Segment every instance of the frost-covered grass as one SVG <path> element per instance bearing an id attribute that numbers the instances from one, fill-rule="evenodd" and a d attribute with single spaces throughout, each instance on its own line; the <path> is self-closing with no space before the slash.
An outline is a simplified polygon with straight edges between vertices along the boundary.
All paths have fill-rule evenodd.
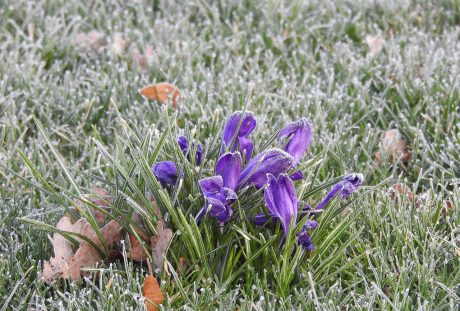
<path id="1" fill-rule="evenodd" d="M 259 148 L 272 133 L 291 120 L 305 117 L 314 125 L 312 144 L 302 164 L 312 165 L 301 188 L 318 190 L 304 199 L 314 206 L 328 190 L 316 188 L 350 171 L 365 174 L 364 186 L 340 215 L 322 228 L 324 236 L 342 227 L 323 253 L 320 247 L 288 285 L 273 277 L 280 274 L 277 255 L 270 250 L 262 259 L 250 257 L 261 247 L 252 237 L 251 227 L 228 230 L 247 252 L 240 255 L 241 260 L 221 275 L 203 275 L 164 281 L 165 308 L 241 310 L 339 310 L 457 310 L 460 303 L 460 1 L 456 0 L 429 1 L 193 1 L 115 2 L 47 1 L 4 0 L 0 6 L 0 304 L 5 309 L 142 309 L 141 287 L 145 271 L 137 264 L 119 262 L 80 284 L 58 283 L 51 287 L 39 281 L 40 261 L 53 255 L 47 233 L 25 223 L 21 217 L 55 224 L 68 206 L 63 195 L 76 196 L 69 175 L 84 194 L 97 185 L 129 194 L 119 169 L 135 172 L 131 177 L 139 184 L 147 183 L 136 169 L 139 150 L 152 156 L 173 112 L 143 99 L 136 90 L 150 83 L 167 81 L 180 87 L 182 95 L 177 111 L 174 133 L 196 133 L 206 149 L 220 132 L 227 114 L 245 107 L 257 116 L 259 126 L 253 137 Z M 390 128 L 400 129 L 413 154 L 408 167 L 375 164 L 374 159 L 383 133 Z M 98 30 L 110 40 L 117 31 L 132 41 L 125 54 L 116 56 L 110 49 L 99 53 L 76 47 L 74 38 L 77 33 Z M 388 186 L 400 182 L 407 184 L 415 194 L 430 191 L 431 197 L 418 207 L 404 196 L 394 203 L 387 193 Z M 149 70 L 143 72 L 132 60 L 129 51 L 149 46 L 154 48 Z M 385 40 L 381 53 L 371 57 L 364 37 L 380 35 Z M 173 137 L 171 133 L 158 154 L 162 161 L 171 150 Z M 453 208 L 445 217 L 441 212 L 443 200 L 453 201 Z M 198 204 L 201 194 L 197 191 L 189 204 Z M 61 154 L 62 164 L 50 150 Z M 211 169 L 214 160 L 210 160 L 205 169 Z M 43 134 L 36 125 L 43 124 Z M 109 156 L 120 166 L 113 165 Z"/>

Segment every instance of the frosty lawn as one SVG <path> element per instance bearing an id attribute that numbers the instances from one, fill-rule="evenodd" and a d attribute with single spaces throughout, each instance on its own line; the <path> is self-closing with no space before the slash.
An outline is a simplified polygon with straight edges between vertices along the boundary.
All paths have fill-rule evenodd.
<path id="1" fill-rule="evenodd" d="M 286 1 L 159 1 L 122 4 L 113 2 L 45 1 L 35 2 L 5 0 L 0 7 L 0 310 L 36 308 L 50 310 L 145 309 L 143 286 L 148 273 L 157 277 L 164 297 L 161 309 L 219 310 L 456 310 L 460 303 L 460 113 L 459 109 L 460 5 L 458 1 Z M 102 254 L 106 249 L 96 232 L 109 225 L 120 229 L 116 244 L 109 242 L 114 258 L 77 272 L 84 279 L 71 281 L 59 275 L 50 284 L 42 280 L 44 261 L 53 257 L 53 229 L 66 214 L 72 222 L 83 217 L 89 223 L 91 239 Z M 262 171 L 265 157 L 256 158 L 269 150 L 290 161 L 281 171 Z M 257 125 L 249 131 L 238 132 L 244 122 L 228 125 L 227 118 L 237 111 L 252 113 Z M 241 176 L 249 165 L 252 172 L 263 172 L 247 184 Z M 82 243 L 79 239 L 69 243 L 60 240 L 74 256 Z M 154 168 L 167 160 L 177 171 L 171 175 L 171 165 Z M 93 255 L 97 263 L 102 255 L 97 251 Z M 153 271 L 148 272 L 147 256 Z"/>

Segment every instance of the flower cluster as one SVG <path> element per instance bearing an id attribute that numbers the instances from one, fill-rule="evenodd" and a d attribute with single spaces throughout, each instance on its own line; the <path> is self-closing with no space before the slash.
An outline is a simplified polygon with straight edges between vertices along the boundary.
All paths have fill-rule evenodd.
<path id="1" fill-rule="evenodd" d="M 290 228 L 296 224 L 300 204 L 295 187 L 293 182 L 304 178 L 303 173 L 296 167 L 310 145 L 311 137 L 311 127 L 305 117 L 286 125 L 279 133 L 278 148 L 266 149 L 253 157 L 254 144 L 250 137 L 251 133 L 255 130 L 257 123 L 252 113 L 239 111 L 232 114 L 227 120 L 223 130 L 220 156 L 216 163 L 214 176 L 201 179 L 199 185 L 205 199 L 205 204 L 195 217 L 197 224 L 206 214 L 216 219 L 222 224 L 230 220 L 233 214 L 232 206 L 238 199 L 238 194 L 241 190 L 252 187 L 258 189 L 262 188 L 268 212 L 260 213 L 251 218 L 254 223 L 261 226 L 271 221 L 280 223 L 286 238 Z M 336 196 L 346 198 L 356 191 L 361 184 L 363 179 L 362 174 L 349 174 L 337 183 L 322 201 L 318 205 L 315 210 L 321 210 Z M 176 164 L 170 161 L 156 163 L 153 168 L 154 174 L 162 186 L 175 185 L 178 175 Z M 202 162 L 203 148 L 201 144 L 189 144 L 186 138 L 182 136 L 178 140 L 178 144 L 187 160 L 198 165 Z M 298 242 L 304 249 L 312 251 L 314 248 L 308 231 L 317 228 L 318 224 L 314 219 L 308 219 L 297 237 Z M 316 214 L 310 211 L 307 216 L 311 218 Z"/>

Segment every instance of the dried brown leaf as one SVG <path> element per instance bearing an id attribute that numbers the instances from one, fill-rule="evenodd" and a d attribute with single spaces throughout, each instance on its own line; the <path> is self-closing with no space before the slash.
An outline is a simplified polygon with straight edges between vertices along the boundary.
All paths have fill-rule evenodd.
<path id="1" fill-rule="evenodd" d="M 142 95 L 148 99 L 157 101 L 163 104 L 171 103 L 173 107 L 176 107 L 177 101 L 180 96 L 180 92 L 179 89 L 165 82 L 156 84 L 150 85 L 143 88 L 139 91 Z"/>
<path id="2" fill-rule="evenodd" d="M 74 256 L 71 257 L 66 263 L 65 267 L 62 268 L 62 274 L 64 278 L 68 278 L 75 281 L 81 279 L 82 268 L 92 267 L 102 262 L 105 258 L 101 258 L 98 251 L 88 243 L 84 241 L 82 241 Z M 109 250 L 114 248 L 116 242 L 120 241 L 122 238 L 122 227 L 116 220 L 112 220 L 100 230 Z M 103 249 L 103 244 L 88 222 L 83 227 L 81 233 L 90 239 L 101 249 Z M 110 252 L 106 253 L 107 258 Z"/>
<path id="3" fill-rule="evenodd" d="M 397 129 L 392 129 L 385 132 L 381 145 L 381 149 L 384 154 L 384 156 L 388 161 L 391 164 L 395 163 L 396 161 L 401 160 L 403 164 L 407 166 L 411 156 L 411 153 L 407 150 L 406 145 L 400 133 Z M 382 164 L 383 156 L 379 151 L 375 156 L 377 162 Z"/>
<path id="4" fill-rule="evenodd" d="M 42 274 L 42 279 L 51 282 L 55 280 L 59 276 L 61 272 L 61 268 L 65 265 L 67 261 L 74 253 L 72 246 L 72 243 L 60 234 L 55 233 L 51 241 L 53 246 L 55 256 L 48 261 L 44 261 L 44 266 Z M 69 217 L 65 216 L 60 220 L 56 226 L 58 230 L 71 232 L 76 233 L 80 233 L 85 223 L 83 220 L 72 224 Z"/>
<path id="5" fill-rule="evenodd" d="M 173 233 L 171 229 L 165 228 L 163 221 L 158 221 L 156 226 L 157 236 L 152 237 L 150 241 L 151 242 L 153 262 L 156 268 L 163 272 L 164 266 L 164 257 L 170 241 L 172 238 Z"/>
<path id="6" fill-rule="evenodd" d="M 383 49 L 384 41 L 381 35 L 376 35 L 374 36 L 370 35 L 366 35 L 365 39 L 366 43 L 368 46 L 369 50 L 369 54 L 373 57 L 378 54 L 379 54 L 382 49 Z"/>
<path id="7" fill-rule="evenodd" d="M 107 46 L 107 41 L 105 37 L 101 32 L 96 31 L 92 31 L 88 33 L 79 33 L 75 36 L 74 41 L 75 44 L 81 48 L 88 51 L 93 51 L 97 53 L 101 53 Z"/>
<path id="8" fill-rule="evenodd" d="M 158 282 L 154 276 L 150 275 L 148 275 L 144 281 L 143 294 L 146 300 L 145 299 L 145 304 L 148 311 L 158 311 L 159 309 L 159 305 L 163 302 L 164 298 L 163 293 L 162 293 L 159 285 Z"/>

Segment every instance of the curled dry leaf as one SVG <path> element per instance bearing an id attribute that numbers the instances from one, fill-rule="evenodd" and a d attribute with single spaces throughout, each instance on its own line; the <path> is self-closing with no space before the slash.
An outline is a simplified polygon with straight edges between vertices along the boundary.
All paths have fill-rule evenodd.
<path id="1" fill-rule="evenodd" d="M 165 82 L 154 84 L 143 88 L 139 91 L 144 97 L 148 99 L 157 101 L 163 104 L 171 103 L 173 107 L 176 107 L 177 101 L 180 96 L 180 91 L 175 87 Z"/>
<path id="2" fill-rule="evenodd" d="M 61 235 L 55 232 L 51 241 L 52 243 L 55 256 L 48 261 L 44 261 L 44 265 L 42 273 L 41 278 L 46 281 L 51 282 L 57 279 L 61 272 L 61 269 L 65 266 L 67 261 L 74 253 L 71 242 Z M 58 230 L 71 232 L 79 234 L 86 222 L 84 220 L 80 220 L 73 224 L 71 222 L 70 217 L 64 216 L 58 223 L 56 227 Z"/>
<path id="3" fill-rule="evenodd" d="M 150 60 L 153 58 L 153 48 L 151 47 L 146 47 L 144 51 L 144 53 L 142 53 L 137 50 L 132 51 L 131 56 L 133 63 L 138 65 L 142 70 L 146 71 L 149 67 Z"/>
<path id="4" fill-rule="evenodd" d="M 102 262 L 105 258 L 101 258 L 98 251 L 92 246 L 88 242 L 82 241 L 74 256 L 71 257 L 62 268 L 62 274 L 63 278 L 67 278 L 73 280 L 73 281 L 81 279 L 81 268 L 92 267 Z M 115 244 L 122 239 L 122 227 L 116 220 L 112 220 L 100 230 L 109 250 L 105 257 L 106 257 L 110 254 L 110 250 L 114 248 Z M 103 244 L 89 223 L 86 223 L 81 230 L 81 234 L 92 240 L 99 248 L 103 250 Z"/>
<path id="5" fill-rule="evenodd" d="M 92 31 L 88 33 L 77 33 L 74 39 L 74 43 L 81 48 L 86 50 L 89 51 L 93 51 L 97 53 L 101 53 L 107 46 L 107 41 L 105 37 L 101 32 L 96 31 Z"/>
<path id="6" fill-rule="evenodd" d="M 443 216 L 447 216 L 448 213 L 453 209 L 453 205 L 452 201 L 448 200 L 444 200 L 443 203 L 442 210 L 441 208 L 441 213 Z"/>
<path id="7" fill-rule="evenodd" d="M 410 188 L 403 184 L 399 183 L 392 185 L 390 189 L 389 190 L 389 194 L 392 199 L 392 200 L 397 201 L 401 196 L 405 196 L 409 201 L 413 202 L 417 200 L 417 197 L 411 192 Z"/>
<path id="8" fill-rule="evenodd" d="M 373 57 L 378 54 L 379 54 L 383 47 L 384 43 L 384 41 L 381 35 L 371 36 L 373 35 L 366 35 L 365 39 L 366 43 L 368 46 L 369 50 L 369 54 Z"/>
<path id="9" fill-rule="evenodd" d="M 164 268 L 164 257 L 170 241 L 172 238 L 173 233 L 171 229 L 165 228 L 163 221 L 158 221 L 156 226 L 157 236 L 151 237 L 151 241 L 150 239 L 152 250 L 153 262 L 156 268 L 160 270 L 160 273 Z"/>
<path id="10" fill-rule="evenodd" d="M 148 311 L 155 311 L 159 310 L 159 306 L 163 301 L 164 297 L 159 285 L 158 282 L 154 276 L 150 275 L 148 275 L 144 281 L 143 291 L 143 295 L 145 298 L 145 304 Z"/>
<path id="11" fill-rule="evenodd" d="M 401 135 L 397 129 L 393 129 L 386 132 L 384 136 L 381 144 L 381 148 L 384 154 L 384 157 L 387 158 L 389 163 L 392 164 L 399 160 L 401 160 L 406 167 L 411 157 L 411 153 L 406 149 L 406 143 L 402 139 Z M 378 163 L 382 163 L 382 153 L 378 152 L 375 155 L 376 160 Z"/>
<path id="12" fill-rule="evenodd" d="M 119 56 L 123 55 L 123 54 L 128 47 L 129 45 L 129 40 L 122 36 L 122 34 L 118 33 L 116 33 L 113 38 L 112 45 L 112 51 L 114 55 Z"/>

